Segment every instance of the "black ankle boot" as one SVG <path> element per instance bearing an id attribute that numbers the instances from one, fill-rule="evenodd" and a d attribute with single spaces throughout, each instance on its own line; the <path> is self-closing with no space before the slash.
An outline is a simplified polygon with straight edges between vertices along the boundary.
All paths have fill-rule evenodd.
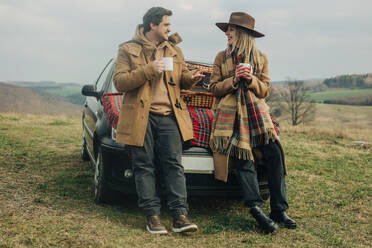
<path id="1" fill-rule="evenodd" d="M 280 224 L 281 224 L 285 225 L 283 226 L 289 229 L 296 229 L 297 226 L 295 221 L 290 218 L 286 213 L 285 211 L 272 211 L 270 215 L 270 218 L 274 221 Z"/>
<path id="2" fill-rule="evenodd" d="M 260 207 L 256 206 L 254 208 L 253 206 L 250 210 L 251 215 L 254 217 L 265 234 L 266 233 L 271 233 L 275 231 L 278 227 L 278 225 L 272 220 L 265 215 Z"/>

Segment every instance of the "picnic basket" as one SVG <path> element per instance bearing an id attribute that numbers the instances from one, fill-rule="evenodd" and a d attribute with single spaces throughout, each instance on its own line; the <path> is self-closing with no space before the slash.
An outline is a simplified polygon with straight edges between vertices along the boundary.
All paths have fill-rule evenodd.
<path id="1" fill-rule="evenodd" d="M 196 69 L 200 70 L 204 70 L 206 74 L 211 74 L 212 72 L 212 66 L 208 64 L 199 62 L 189 61 L 185 61 L 186 63 L 186 65 L 189 70 L 194 70 Z"/>
<path id="2" fill-rule="evenodd" d="M 214 101 L 214 97 L 212 93 L 210 92 L 206 92 L 191 90 L 181 90 L 181 97 L 188 107 L 190 107 L 211 108 L 213 105 Z"/>
<path id="3" fill-rule="evenodd" d="M 211 108 L 214 102 L 214 98 L 213 94 L 209 91 L 209 82 L 210 76 L 212 72 L 212 66 L 208 64 L 204 63 L 197 62 L 191 61 L 186 61 L 186 64 L 189 70 L 203 70 L 206 77 L 197 84 L 190 90 L 181 90 L 181 97 L 188 107 Z"/>

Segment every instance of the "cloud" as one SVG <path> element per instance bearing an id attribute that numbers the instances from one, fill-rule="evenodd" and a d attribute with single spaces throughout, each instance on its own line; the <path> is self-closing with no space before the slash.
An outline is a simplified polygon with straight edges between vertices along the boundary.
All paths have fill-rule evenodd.
<path id="1" fill-rule="evenodd" d="M 180 33 L 184 41 L 180 45 L 187 59 L 212 62 L 217 52 L 224 49 L 226 45 L 225 35 L 215 26 L 215 22 L 228 21 L 231 11 L 244 11 L 253 15 L 256 19 L 256 28 L 267 36 L 257 40 L 258 47 L 268 55 L 271 77 L 275 80 L 284 79 L 288 76 L 300 78 L 316 77 L 346 73 L 358 73 L 371 71 L 368 60 L 372 55 L 372 17 L 369 12 L 372 8 L 372 1 L 362 0 L 295 1 L 291 0 L 276 1 L 272 0 L 262 1 L 231 0 L 187 0 L 138 0 L 134 1 L 112 0 L 103 1 L 93 0 L 40 0 L 36 1 L 22 0 L 1 0 L 0 5 L 0 31 L 2 35 L 0 42 L 0 80 L 43 80 L 92 82 L 108 59 L 116 56 L 118 44 L 132 38 L 137 24 L 142 22 L 142 16 L 150 7 L 161 6 L 173 10 L 171 31 Z"/>
<path id="2" fill-rule="evenodd" d="M 187 4 L 183 3 L 184 4 L 180 4 L 180 8 L 186 11 L 192 11 L 193 8 L 191 4 Z"/>

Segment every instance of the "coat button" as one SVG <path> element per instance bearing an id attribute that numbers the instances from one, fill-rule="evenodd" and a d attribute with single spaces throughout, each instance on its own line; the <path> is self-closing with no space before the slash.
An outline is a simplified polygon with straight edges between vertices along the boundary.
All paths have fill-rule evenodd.
<path id="1" fill-rule="evenodd" d="M 176 99 L 175 107 L 181 109 L 182 111 L 182 108 L 178 99 Z"/>

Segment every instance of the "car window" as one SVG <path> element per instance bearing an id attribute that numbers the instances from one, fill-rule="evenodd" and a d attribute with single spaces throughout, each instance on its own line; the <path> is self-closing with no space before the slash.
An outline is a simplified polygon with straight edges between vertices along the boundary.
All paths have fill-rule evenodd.
<path id="1" fill-rule="evenodd" d="M 107 64 L 104 69 L 101 73 L 96 83 L 95 88 L 96 91 L 101 91 L 103 88 L 104 84 L 106 81 L 107 77 L 109 74 L 111 67 L 112 67 L 113 59 L 111 59 Z"/>
<path id="2" fill-rule="evenodd" d="M 118 92 L 114 84 L 113 80 L 113 76 L 112 76 L 110 81 L 110 85 L 109 92 L 114 92 L 114 93 Z"/>

